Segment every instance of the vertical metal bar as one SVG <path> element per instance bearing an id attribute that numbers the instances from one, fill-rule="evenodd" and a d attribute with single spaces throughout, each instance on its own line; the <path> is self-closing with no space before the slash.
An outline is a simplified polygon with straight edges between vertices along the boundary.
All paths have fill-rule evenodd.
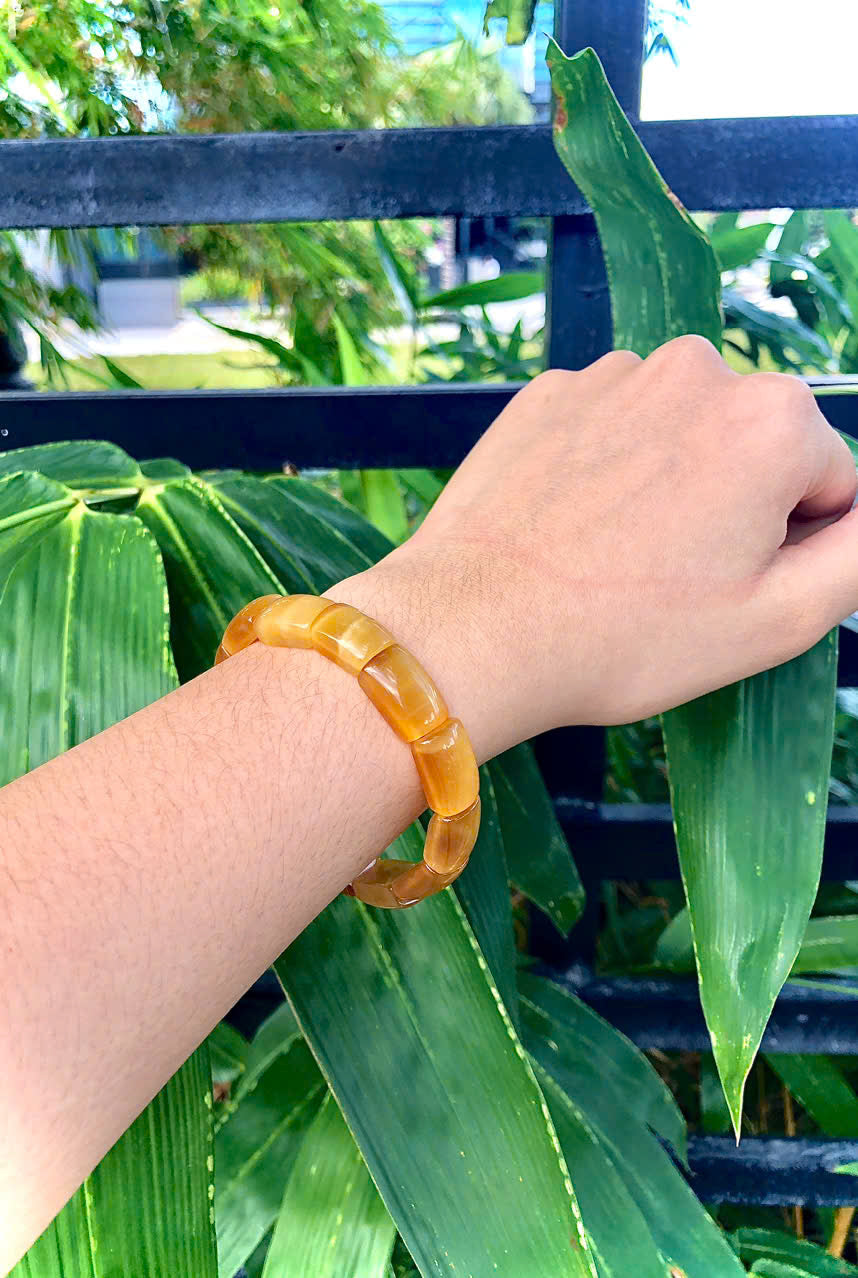
<path id="1" fill-rule="evenodd" d="M 581 369 L 612 348 L 612 328 L 608 286 L 594 218 L 588 216 L 554 218 L 550 243 L 547 291 L 547 366 Z M 632 119 L 638 118 L 647 0 L 557 0 L 555 15 L 555 39 L 567 55 L 589 46 L 598 53 L 618 100 Z M 573 793 L 583 799 L 601 799 L 605 761 L 605 732 L 598 728 L 575 728 L 546 733 L 534 745 L 549 791 Z M 584 855 L 577 859 L 589 902 L 585 914 L 566 943 L 534 912 L 532 946 L 547 961 L 576 958 L 591 959 L 599 922 L 601 882 L 597 865 Z"/>

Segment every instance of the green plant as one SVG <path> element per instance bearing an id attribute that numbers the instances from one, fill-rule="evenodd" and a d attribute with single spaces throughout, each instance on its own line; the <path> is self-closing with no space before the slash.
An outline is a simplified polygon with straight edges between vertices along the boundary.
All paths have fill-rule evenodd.
<path id="1" fill-rule="evenodd" d="M 455 886 L 412 911 L 376 913 L 345 897 L 336 899 L 274 964 L 288 1002 L 248 1041 L 221 1025 L 122 1138 L 14 1272 L 16 1278 L 95 1277 L 105 1256 L 117 1273 L 151 1272 L 229 1278 L 246 1259 L 255 1273 L 367 1278 L 420 1274 L 550 1278 L 735 1278 L 746 1270 L 772 1275 L 855 1274 L 855 1268 L 784 1235 L 724 1236 L 684 1179 L 685 1120 L 668 1090 L 638 1050 L 567 991 L 528 972 L 514 948 L 510 881 L 568 933 L 581 908 L 580 883 L 528 748 L 524 744 L 482 768 L 483 824 L 471 862 Z M 384 555 L 392 544 L 354 509 L 303 479 L 218 470 L 195 475 L 171 458 L 138 463 L 112 445 L 87 440 L 0 454 L 0 698 L 5 722 L 1 783 L 206 670 L 227 621 L 248 599 L 267 592 L 319 591 Z M 733 1122 L 771 997 L 801 943 L 818 856 L 834 701 L 830 641 L 807 657 L 679 712 L 666 725 L 669 752 L 680 742 L 698 776 L 710 774 L 716 745 L 727 762 L 720 785 L 701 804 L 674 767 L 671 779 L 698 959 L 713 988 L 706 1005 Z M 557 146 L 597 213 L 612 284 L 615 328 L 622 341 L 645 352 L 679 330 L 716 332 L 719 275 L 710 246 L 670 196 L 618 109 L 592 50 L 568 60 L 554 47 L 550 59 L 559 98 Z M 770 884 L 750 880 L 737 912 L 735 945 L 719 949 L 717 875 L 740 872 L 749 823 L 759 864 L 772 855 L 766 821 L 776 809 L 793 832 L 778 866 L 778 901 L 792 910 L 782 937 L 755 950 L 760 979 L 743 1007 L 755 1026 L 748 1043 L 734 1028 L 733 968 L 769 911 Z M 776 741 L 771 724 L 786 702 L 802 711 L 806 743 Z M 748 749 L 770 768 L 749 797 L 742 762 Z M 418 859 L 424 832 L 417 822 L 396 841 L 396 854 Z M 815 772 L 813 804 L 792 772 L 803 750 Z M 110 608 L 118 577 L 136 609 Z M 98 673 L 106 661 L 123 674 L 106 688 Z M 806 1064 L 799 1087 L 809 1098 L 817 1081 Z M 640 323 L 640 288 L 648 290 L 647 324 Z M 137 1210 L 157 1195 L 158 1219 Z M 60 624 L 68 642 L 49 642 Z M 341 343 L 343 373 L 353 354 Z"/>

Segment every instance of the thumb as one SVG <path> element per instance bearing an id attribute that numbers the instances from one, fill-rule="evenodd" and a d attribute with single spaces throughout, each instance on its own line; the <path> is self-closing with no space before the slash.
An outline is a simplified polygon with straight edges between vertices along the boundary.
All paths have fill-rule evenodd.
<path id="1" fill-rule="evenodd" d="M 795 618 L 802 635 L 796 639 L 808 637 L 807 647 L 858 609 L 858 505 L 846 514 L 793 544 L 786 544 L 781 548 L 769 573 L 769 583 L 774 604 L 780 601 L 779 613 Z"/>

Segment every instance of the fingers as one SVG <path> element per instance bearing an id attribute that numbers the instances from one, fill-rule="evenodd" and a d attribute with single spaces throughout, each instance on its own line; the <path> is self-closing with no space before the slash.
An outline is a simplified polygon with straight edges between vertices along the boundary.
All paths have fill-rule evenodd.
<path id="1" fill-rule="evenodd" d="M 783 548 L 768 575 L 767 588 L 769 611 L 773 625 L 783 628 L 783 641 L 790 647 L 789 657 L 804 651 L 858 608 L 858 507 L 797 543 Z"/>
<path id="2" fill-rule="evenodd" d="M 856 464 L 848 446 L 828 424 L 814 403 L 812 420 L 810 424 L 813 440 L 811 469 L 807 481 L 804 494 L 792 514 L 803 520 L 837 519 L 850 510 L 856 495 Z"/>

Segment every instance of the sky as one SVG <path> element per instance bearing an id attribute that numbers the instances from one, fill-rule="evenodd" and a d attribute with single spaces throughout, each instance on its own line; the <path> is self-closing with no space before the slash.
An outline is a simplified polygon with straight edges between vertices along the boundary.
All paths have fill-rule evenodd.
<path id="1" fill-rule="evenodd" d="M 671 28 L 671 39 L 678 58 L 678 68 L 663 53 L 649 60 L 644 70 L 641 117 L 651 119 L 820 114 L 858 114 L 858 0 L 692 0 L 686 24 Z"/>

